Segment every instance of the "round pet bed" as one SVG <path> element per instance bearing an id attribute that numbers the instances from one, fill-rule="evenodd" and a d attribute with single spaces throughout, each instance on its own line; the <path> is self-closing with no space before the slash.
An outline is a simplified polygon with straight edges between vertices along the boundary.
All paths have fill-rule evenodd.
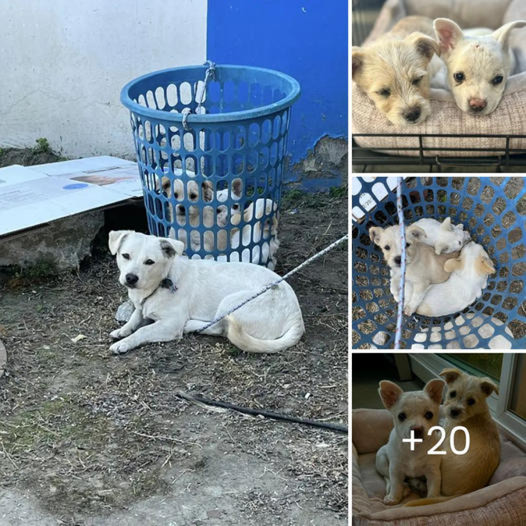
<path id="1" fill-rule="evenodd" d="M 422 124 L 401 128 L 395 127 L 378 111 L 371 100 L 354 83 L 352 99 L 352 129 L 355 141 L 364 148 L 376 149 L 394 155 L 419 155 L 419 137 L 397 137 L 392 134 L 423 134 L 423 147 L 427 149 L 425 154 L 431 156 L 482 156 L 503 154 L 507 146 L 512 150 L 526 149 L 526 28 L 513 30 L 510 43 L 517 60 L 516 72 L 509 77 L 505 93 L 497 109 L 488 116 L 473 116 L 461 111 L 457 106 L 450 91 L 442 89 L 431 89 L 432 115 Z M 435 0 L 386 0 L 374 27 L 366 42 L 373 41 L 392 27 L 399 19 L 409 15 L 423 15 L 431 18 L 444 17 L 454 19 L 462 28 L 477 27 L 487 27 L 495 29 L 508 22 L 526 18 L 526 2 L 522 0 Z M 457 137 L 467 135 L 511 135 L 525 136 L 512 138 L 507 145 L 505 138 L 485 137 Z M 355 134 L 386 134 L 379 137 L 362 137 Z M 454 134 L 453 138 L 433 137 L 437 134 Z M 466 148 L 467 150 L 457 150 L 453 148 Z M 408 151 L 402 148 L 415 148 Z"/>

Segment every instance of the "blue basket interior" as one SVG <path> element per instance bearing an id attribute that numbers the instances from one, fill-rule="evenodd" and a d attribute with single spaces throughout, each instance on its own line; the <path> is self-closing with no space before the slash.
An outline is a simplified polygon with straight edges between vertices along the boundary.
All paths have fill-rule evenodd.
<path id="1" fill-rule="evenodd" d="M 189 257 L 250 261 L 262 264 L 270 263 L 264 258 L 275 235 L 291 106 L 299 96 L 299 85 L 294 79 L 281 73 L 260 68 L 233 66 L 216 66 L 214 75 L 205 87 L 206 66 L 192 66 L 155 72 L 132 81 L 123 88 L 120 101 L 130 109 L 132 129 L 142 181 L 150 234 L 175 237 L 185 242 Z M 259 213 L 250 212 L 257 204 Z"/>
<path id="2" fill-rule="evenodd" d="M 526 303 L 524 289 L 526 270 L 526 186 L 524 178 L 450 177 L 417 177 L 404 180 L 403 189 L 404 220 L 409 224 L 423 217 L 431 217 L 441 221 L 450 215 L 453 224 L 462 223 L 475 241 L 483 246 L 495 263 L 497 272 L 489 277 L 487 287 L 480 298 L 460 313 L 442 317 L 404 316 L 401 347 L 406 348 L 515 348 L 526 348 Z M 389 190 L 385 176 L 369 181 L 358 177 L 361 188 L 360 193 L 353 196 L 353 209 L 357 208 L 365 214 L 362 220 L 353 224 L 352 292 L 353 348 L 393 348 L 395 323 L 397 306 L 389 290 L 389 270 L 383 259 L 381 250 L 370 241 L 368 231 L 371 226 L 385 227 L 398 223 L 396 208 L 396 192 Z M 360 202 L 360 196 L 369 193 L 375 201 L 375 207 L 368 211 Z M 374 197 L 373 189 L 374 185 L 388 194 L 382 201 Z"/>

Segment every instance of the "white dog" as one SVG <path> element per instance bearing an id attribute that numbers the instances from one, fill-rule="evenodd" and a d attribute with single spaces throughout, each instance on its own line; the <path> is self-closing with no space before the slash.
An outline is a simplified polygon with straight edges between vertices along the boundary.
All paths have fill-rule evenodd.
<path id="1" fill-rule="evenodd" d="M 123 353 L 145 343 L 175 340 L 182 337 L 183 333 L 200 330 L 209 322 L 224 314 L 279 278 L 274 272 L 262 266 L 244 263 L 224 263 L 208 260 L 191 260 L 181 255 L 185 247 L 182 242 L 168 238 L 160 238 L 130 231 L 110 231 L 109 238 L 110 253 L 117 254 L 117 264 L 120 271 L 119 282 L 128 288 L 129 297 L 135 308 L 130 320 L 122 327 L 112 332 L 111 337 L 121 339 L 109 348 L 115 353 Z M 249 352 L 278 352 L 296 344 L 304 333 L 304 326 L 300 307 L 292 287 L 286 282 L 281 282 L 203 332 L 209 335 L 225 335 L 236 347 Z M 140 327 L 145 319 L 154 320 L 152 324 Z"/>
<path id="2" fill-rule="evenodd" d="M 443 283 L 432 285 L 416 310 L 418 314 L 430 316 L 443 316 L 461 311 L 481 296 L 483 290 L 487 285 L 488 276 L 496 271 L 493 263 L 482 246 L 471 241 L 463 248 L 459 257 L 455 259 L 450 259 L 444 263 L 444 270 L 451 272 L 449 279 Z"/>
<path id="3" fill-rule="evenodd" d="M 441 223 L 433 218 L 423 218 L 412 224 L 424 229 L 426 235 L 423 239 L 423 242 L 433 247 L 436 255 L 451 253 L 459 250 L 470 240 L 470 236 L 469 232 L 465 231 L 462 224 L 452 225 L 450 216 Z"/>
<path id="4" fill-rule="evenodd" d="M 427 497 L 435 497 L 440 494 L 441 480 L 440 465 L 441 455 L 429 455 L 428 451 L 435 445 L 439 437 L 435 430 L 432 435 L 428 435 L 430 428 L 438 424 L 439 418 L 439 409 L 445 384 L 441 379 L 433 379 L 426 384 L 423 391 L 405 392 L 397 385 L 392 382 L 384 380 L 380 382 L 379 393 L 385 408 L 392 413 L 394 426 L 390 434 L 388 443 L 379 449 L 376 456 L 376 469 L 384 478 L 386 482 L 386 495 L 384 499 L 384 504 L 398 504 L 409 490 L 404 485 L 406 478 L 417 478 L 425 476 L 427 485 Z M 411 438 L 411 430 L 415 438 L 421 440 L 412 451 L 409 443 L 401 440 Z"/>
<path id="5" fill-rule="evenodd" d="M 457 106 L 463 111 L 475 115 L 487 115 L 493 112 L 498 106 L 503 95 L 509 75 L 513 72 L 515 65 L 514 55 L 508 44 L 510 33 L 512 29 L 526 26 L 526 21 L 516 21 L 508 23 L 494 31 L 487 29 L 475 29 L 464 31 L 452 20 L 445 18 L 439 18 L 434 21 L 434 29 L 440 45 L 440 57 L 446 63 L 448 84 L 454 96 Z"/>

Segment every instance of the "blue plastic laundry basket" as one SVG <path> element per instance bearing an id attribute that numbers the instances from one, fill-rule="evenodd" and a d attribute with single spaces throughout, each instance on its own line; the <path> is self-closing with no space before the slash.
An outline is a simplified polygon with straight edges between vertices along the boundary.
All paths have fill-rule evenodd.
<path id="1" fill-rule="evenodd" d="M 131 112 L 131 123 L 142 181 L 150 234 L 175 237 L 185 242 L 188 256 L 196 258 L 222 258 L 226 260 L 246 260 L 247 255 L 253 262 L 265 264 L 258 255 L 264 255 L 263 246 L 274 236 L 281 191 L 281 185 L 291 107 L 300 95 L 299 83 L 289 76 L 276 71 L 254 67 L 226 65 L 208 67 L 204 65 L 168 69 L 148 74 L 129 82 L 121 91 L 121 101 Z M 241 229 L 251 223 L 247 239 L 239 234 L 237 246 L 232 246 L 235 229 Z M 261 211 L 244 213 L 260 199 Z M 256 222 L 263 226 L 256 237 Z"/>
<path id="2" fill-rule="evenodd" d="M 401 347 L 406 348 L 507 348 L 524 349 L 526 345 L 526 298 L 524 288 L 526 269 L 526 181 L 520 177 L 492 178 L 480 177 L 452 178 L 419 177 L 404 180 L 403 189 L 404 218 L 408 224 L 426 216 L 442 220 L 449 216 L 454 224 L 461 223 L 471 233 L 472 239 L 483 246 L 495 263 L 497 272 L 489 277 L 487 286 L 480 298 L 460 313 L 442 317 L 404 316 Z M 357 178 L 353 194 L 353 257 L 352 262 L 353 348 L 393 348 L 397 306 L 389 290 L 389 270 L 383 259 L 381 250 L 370 241 L 368 231 L 371 226 L 386 227 L 397 223 L 396 194 L 391 183 L 393 178 Z"/>

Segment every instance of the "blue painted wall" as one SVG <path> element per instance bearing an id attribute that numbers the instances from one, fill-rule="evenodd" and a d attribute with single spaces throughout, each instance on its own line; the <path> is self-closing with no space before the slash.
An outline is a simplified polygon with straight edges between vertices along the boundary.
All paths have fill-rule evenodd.
<path id="1" fill-rule="evenodd" d="M 288 145 L 292 163 L 302 160 L 322 136 L 327 135 L 334 137 L 348 137 L 348 73 L 347 0 L 209 0 L 207 26 L 207 57 L 217 63 L 254 65 L 279 70 L 292 76 L 299 81 L 302 91 L 301 97 L 295 104 L 292 111 Z"/>

